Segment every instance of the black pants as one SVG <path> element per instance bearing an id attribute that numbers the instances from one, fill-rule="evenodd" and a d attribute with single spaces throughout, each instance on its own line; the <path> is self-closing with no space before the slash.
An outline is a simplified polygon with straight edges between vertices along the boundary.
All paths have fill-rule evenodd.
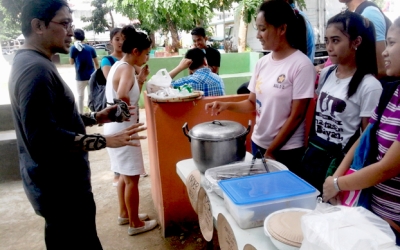
<path id="1" fill-rule="evenodd" d="M 92 193 L 91 192 L 72 198 L 60 197 L 55 199 L 40 211 L 36 211 L 39 215 L 43 216 L 45 220 L 45 240 L 47 250 L 58 249 L 78 249 L 99 250 L 103 248 L 97 235 L 95 220 L 96 208 Z"/>
<path id="2" fill-rule="evenodd" d="M 287 150 L 280 150 L 274 153 L 275 158 L 276 160 L 284 165 L 291 171 L 297 175 L 299 175 L 299 170 L 300 170 L 299 166 L 305 150 L 304 146 L 299 148 Z M 259 146 L 252 141 L 252 154 L 257 158 L 261 158 L 261 154 L 263 157 L 267 149 L 265 149 Z"/>

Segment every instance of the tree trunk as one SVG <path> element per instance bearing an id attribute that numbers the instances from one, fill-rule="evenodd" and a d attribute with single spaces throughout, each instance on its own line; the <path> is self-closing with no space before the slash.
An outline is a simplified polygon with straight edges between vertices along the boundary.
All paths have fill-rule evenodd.
<path id="1" fill-rule="evenodd" d="M 152 41 L 151 49 L 152 47 L 153 49 L 156 48 L 155 39 L 155 33 L 152 31 L 149 35 Z"/>
<path id="2" fill-rule="evenodd" d="M 241 11 L 239 27 L 238 42 L 238 52 L 244 52 L 246 51 L 247 35 L 248 25 L 243 19 L 243 10 Z"/>
<path id="3" fill-rule="evenodd" d="M 110 30 L 110 26 L 109 28 L 110 32 L 111 30 L 112 29 L 115 27 L 115 23 L 112 13 L 112 12 L 110 9 L 109 13 L 111 21 L 111 28 Z"/>
<path id="4" fill-rule="evenodd" d="M 167 17 L 168 27 L 171 34 L 172 42 L 169 53 L 170 51 L 171 53 L 175 52 L 178 52 L 178 50 L 181 46 L 180 45 L 178 32 L 176 26 L 176 24 L 172 21 L 170 19 L 168 15 Z"/>

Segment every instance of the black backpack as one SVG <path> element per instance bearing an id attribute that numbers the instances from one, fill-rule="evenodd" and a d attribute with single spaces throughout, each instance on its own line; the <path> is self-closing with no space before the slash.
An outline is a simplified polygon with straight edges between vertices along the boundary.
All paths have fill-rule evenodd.
<path id="1" fill-rule="evenodd" d="M 386 26 L 386 31 L 385 38 L 387 35 L 388 30 L 392 24 L 391 20 L 385 15 L 382 11 L 374 2 L 368 1 L 364 1 L 358 6 L 354 12 L 361 15 L 361 14 L 364 10 L 366 8 L 370 6 L 373 6 L 379 9 L 379 10 L 382 14 L 385 20 Z"/>
<path id="2" fill-rule="evenodd" d="M 89 90 L 88 105 L 89 109 L 93 112 L 97 112 L 103 110 L 107 105 L 105 93 L 106 79 L 101 69 L 101 67 L 94 72 L 92 74 L 89 80 Z M 112 56 L 107 56 L 104 58 L 107 58 L 111 64 L 112 65 L 116 62 Z"/>

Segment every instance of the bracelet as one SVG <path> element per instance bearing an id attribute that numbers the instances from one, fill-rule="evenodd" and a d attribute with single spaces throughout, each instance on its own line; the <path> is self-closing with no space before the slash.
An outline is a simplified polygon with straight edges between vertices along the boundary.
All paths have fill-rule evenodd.
<path id="1" fill-rule="evenodd" d="M 339 192 L 341 191 L 338 184 L 338 178 L 340 177 L 337 177 L 333 179 L 333 182 L 335 190 Z"/>

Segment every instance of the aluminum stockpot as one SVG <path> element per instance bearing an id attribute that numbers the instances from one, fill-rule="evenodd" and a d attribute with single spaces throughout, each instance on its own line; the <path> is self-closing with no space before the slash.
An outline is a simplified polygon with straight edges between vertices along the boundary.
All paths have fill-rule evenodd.
<path id="1" fill-rule="evenodd" d="M 187 122 L 183 125 L 182 129 L 185 136 L 187 136 L 191 145 L 191 149 L 192 157 L 196 165 L 200 172 L 204 173 L 207 169 L 235 162 L 244 160 L 246 153 L 246 137 L 250 130 L 251 126 L 251 120 L 249 120 L 248 127 L 246 128 L 237 122 L 225 120 L 213 120 L 215 121 L 202 123 L 194 126 L 190 131 Z"/>

